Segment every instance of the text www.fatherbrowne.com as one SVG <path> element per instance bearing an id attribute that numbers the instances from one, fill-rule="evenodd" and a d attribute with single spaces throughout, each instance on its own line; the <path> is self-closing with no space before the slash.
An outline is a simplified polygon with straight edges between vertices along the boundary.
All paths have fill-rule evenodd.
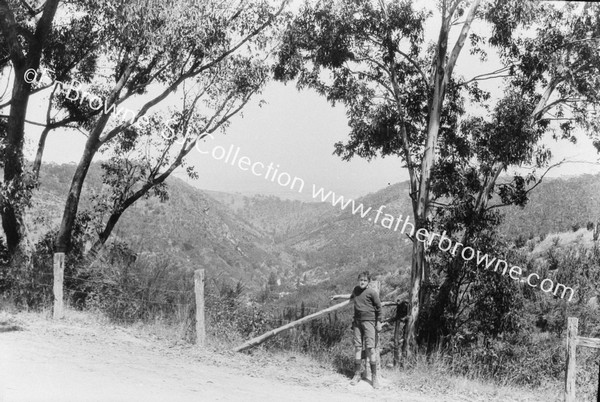
<path id="1" fill-rule="evenodd" d="M 439 250 L 451 253 L 454 258 L 460 250 L 460 256 L 466 261 L 470 261 L 476 258 L 477 266 L 483 266 L 485 270 L 492 270 L 506 276 L 507 271 L 510 278 L 521 283 L 526 283 L 532 287 L 539 288 L 546 293 L 551 293 L 555 296 L 560 295 L 563 299 L 569 291 L 569 302 L 574 297 L 574 290 L 560 283 L 555 283 L 548 278 L 542 280 L 537 273 L 530 273 L 527 277 L 523 277 L 521 267 L 514 265 L 509 268 L 509 264 L 504 260 L 481 253 L 470 247 L 454 241 L 446 235 L 445 230 L 441 235 L 420 227 L 416 232 L 414 224 L 409 222 L 409 215 L 402 221 L 402 214 L 397 217 L 382 212 L 387 207 L 383 205 L 376 210 L 374 219 L 368 218 L 374 225 L 378 222 L 383 227 L 397 232 L 402 223 L 401 233 L 405 233 L 410 227 L 410 237 L 431 246 L 435 238 L 439 238 L 437 245 Z M 246 155 L 239 158 L 240 148 L 234 149 L 232 144 L 228 150 L 220 146 L 215 146 L 211 152 L 200 149 L 197 143 L 196 149 L 203 154 L 210 154 L 214 159 L 222 161 L 233 166 L 237 165 L 242 170 L 252 172 L 255 176 L 262 177 L 271 182 L 277 182 L 280 186 L 287 187 L 300 193 L 304 190 L 305 182 L 300 178 L 279 170 L 280 166 L 272 163 L 252 162 Z M 371 206 L 366 208 L 362 203 L 357 204 L 354 200 L 337 195 L 331 191 L 326 192 L 322 187 L 318 189 L 313 183 L 312 188 L 312 198 L 324 202 L 330 202 L 332 206 L 338 206 L 343 210 L 351 206 L 350 210 L 353 215 L 357 214 L 364 219 L 372 210 Z"/>
<path id="2" fill-rule="evenodd" d="M 540 281 L 540 276 L 536 273 L 531 273 L 526 277 L 522 277 L 522 268 L 514 264 L 509 270 L 509 264 L 504 260 L 484 254 L 468 246 L 464 247 L 462 243 L 454 241 L 446 235 L 445 231 L 441 234 L 430 232 L 424 228 L 420 228 L 415 232 L 415 225 L 409 222 L 409 216 L 405 217 L 400 233 L 406 233 L 407 228 L 410 228 L 410 236 L 421 242 L 431 245 L 434 239 L 438 237 L 438 247 L 441 251 L 448 252 L 455 256 L 459 250 L 463 260 L 470 261 L 476 258 L 477 266 L 483 266 L 485 270 L 489 270 L 493 265 L 493 271 L 504 275 L 508 272 L 510 278 L 533 287 L 538 287 L 546 293 L 552 292 L 555 296 L 560 294 L 560 298 L 564 298 L 568 291 L 570 292 L 568 301 L 572 300 L 574 293 L 573 289 L 560 283 L 554 283 L 551 279 L 547 278 Z M 362 203 L 357 206 L 353 199 L 346 199 L 342 196 L 337 196 L 331 191 L 327 192 L 321 187 L 318 191 L 313 184 L 313 198 L 319 198 L 323 202 L 327 202 L 329 198 L 332 205 L 338 206 L 344 211 L 350 204 L 352 215 L 359 214 L 364 219 L 371 211 L 371 207 L 365 208 Z M 402 213 L 397 217 L 385 213 L 380 222 L 381 226 L 396 232 L 402 222 Z M 386 206 L 382 205 L 376 210 L 374 219 L 370 218 L 368 220 L 376 224 Z"/>

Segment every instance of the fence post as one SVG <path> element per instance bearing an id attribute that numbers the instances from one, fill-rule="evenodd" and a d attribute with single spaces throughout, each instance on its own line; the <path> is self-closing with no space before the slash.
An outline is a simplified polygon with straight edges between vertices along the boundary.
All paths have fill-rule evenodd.
<path id="1" fill-rule="evenodd" d="M 53 319 L 58 319 L 62 318 L 64 314 L 63 307 L 63 280 L 64 274 L 65 252 L 54 252 L 53 263 L 53 296 L 54 300 L 53 305 Z"/>
<path id="2" fill-rule="evenodd" d="M 400 341 L 401 335 L 400 330 L 402 322 L 401 321 L 401 314 L 400 305 L 397 305 L 396 310 L 395 325 L 394 329 L 393 348 L 393 366 L 396 367 L 400 364 L 400 352 L 401 348 Z"/>
<path id="3" fill-rule="evenodd" d="M 203 347 L 205 344 L 206 335 L 205 332 L 205 318 L 204 295 L 205 269 L 200 269 L 195 271 L 194 276 L 195 295 L 196 305 L 196 345 Z"/>
<path id="4" fill-rule="evenodd" d="M 574 317 L 568 317 L 567 338 L 567 355 L 565 385 L 565 402 L 576 402 L 576 351 L 578 331 L 578 319 Z"/>

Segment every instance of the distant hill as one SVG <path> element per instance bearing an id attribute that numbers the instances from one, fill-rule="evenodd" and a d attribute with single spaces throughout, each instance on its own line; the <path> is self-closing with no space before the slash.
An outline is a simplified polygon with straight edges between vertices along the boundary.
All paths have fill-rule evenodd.
<path id="1" fill-rule="evenodd" d="M 141 199 L 126 211 L 113 233 L 113 237 L 127 241 L 136 251 L 152 254 L 168 255 L 192 269 L 205 268 L 212 278 L 224 278 L 243 281 L 248 287 L 257 289 L 263 286 L 271 272 L 276 272 L 281 278 L 288 278 L 293 266 L 285 251 L 273 246 L 272 238 L 266 233 L 251 224 L 222 203 L 178 179 L 169 179 L 168 183 L 170 199 L 162 204 L 157 198 Z M 58 226 L 64 200 L 75 165 L 45 165 L 42 170 L 41 187 L 34 199 L 34 217 L 38 223 L 38 232 L 54 229 Z M 93 193 L 102 190 L 101 171 L 99 164 L 93 164 L 82 195 L 81 212 L 90 207 L 89 199 Z"/>
<path id="2" fill-rule="evenodd" d="M 383 274 L 394 272 L 406 277 L 409 273 L 411 246 L 406 236 L 371 221 L 377 208 L 384 206 L 383 212 L 396 217 L 402 213 L 402 223 L 410 215 L 409 222 L 414 223 L 407 190 L 408 182 L 392 185 L 354 201 L 373 210 L 363 218 L 352 214 L 350 205 L 344 210 L 329 203 L 308 203 L 281 199 L 271 196 L 252 196 L 200 190 L 172 177 L 168 182 L 170 199 L 163 203 L 154 198 L 139 201 L 125 213 L 112 236 L 129 242 L 135 250 L 171 256 L 192 269 L 205 268 L 210 276 L 242 281 L 251 289 L 262 289 L 273 274 L 280 282 L 279 290 L 293 291 L 299 286 L 320 284 L 331 288 L 338 286 L 346 287 L 353 283 L 356 273 L 365 269 Z M 532 192 L 528 205 L 524 208 L 511 207 L 503 209 L 505 220 L 500 229 L 509 238 L 572 230 L 573 225 L 584 227 L 587 222 L 600 219 L 600 175 L 586 175 L 566 180 L 557 179 L 545 181 Z M 38 234 L 58 226 L 65 197 L 75 166 L 48 164 L 42 168 L 41 188 L 34 200 L 36 207 L 32 215 L 36 220 Z M 90 195 L 102 188 L 100 165 L 93 164 L 86 182 L 81 210 L 88 208 Z"/>
<path id="3" fill-rule="evenodd" d="M 578 227 L 585 227 L 588 222 L 598 222 L 600 218 L 600 175 L 592 175 L 588 174 L 567 179 L 547 179 L 531 192 L 528 204 L 524 207 L 508 207 L 503 209 L 505 219 L 501 227 L 501 231 L 508 236 L 529 235 L 538 235 L 570 231 Z"/>
<path id="4" fill-rule="evenodd" d="M 208 195 L 224 204 L 237 214 L 242 215 L 246 219 L 265 232 L 270 234 L 276 242 L 283 241 L 287 238 L 301 233 L 320 224 L 319 222 L 335 213 L 330 206 L 323 203 L 308 203 L 299 201 L 283 200 L 277 197 L 260 195 L 250 197 L 239 194 L 233 194 L 220 192 L 208 191 Z"/>

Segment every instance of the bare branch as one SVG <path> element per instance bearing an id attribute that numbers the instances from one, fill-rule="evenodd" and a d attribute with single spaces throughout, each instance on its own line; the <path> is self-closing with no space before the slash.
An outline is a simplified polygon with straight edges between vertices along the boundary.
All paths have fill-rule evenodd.
<path id="1" fill-rule="evenodd" d="M 47 126 L 48 125 L 44 123 L 40 123 L 32 121 L 25 119 L 25 122 L 29 124 L 37 126 L 46 128 Z"/>
<path id="2" fill-rule="evenodd" d="M 495 78 L 510 76 L 501 74 L 509 70 L 514 64 L 511 64 L 513 65 L 503 67 L 494 71 L 488 73 L 484 73 L 476 76 L 460 84 L 461 85 L 466 85 L 473 81 L 484 80 Z"/>
<path id="3" fill-rule="evenodd" d="M 463 47 L 465 42 L 472 23 L 475 17 L 475 14 L 480 4 L 480 0 L 475 0 L 470 7 L 469 12 L 461 30 L 461 32 L 457 40 L 448 60 L 444 77 L 444 85 L 448 83 L 450 79 L 455 65 L 459 55 Z M 460 1 L 457 0 L 455 4 L 453 4 L 450 14 L 451 16 L 458 5 Z"/>

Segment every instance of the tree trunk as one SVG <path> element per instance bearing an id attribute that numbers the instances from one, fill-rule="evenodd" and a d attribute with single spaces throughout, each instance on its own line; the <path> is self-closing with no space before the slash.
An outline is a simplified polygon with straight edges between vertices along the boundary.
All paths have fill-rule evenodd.
<path id="1" fill-rule="evenodd" d="M 421 165 L 421 178 L 419 184 L 418 198 L 416 203 L 415 220 L 415 232 L 426 226 L 429 213 L 430 182 L 435 162 L 435 153 L 440 126 L 442 110 L 446 86 L 449 82 L 457 59 L 463 47 L 479 4 L 481 0 L 475 0 L 472 4 L 459 36 L 453 48 L 449 58 L 447 58 L 448 38 L 451 25 L 451 19 L 459 2 L 454 3 L 448 11 L 446 1 L 442 1 L 442 23 L 437 45 L 435 64 L 431 82 L 433 89 L 429 110 L 429 119 L 427 127 L 427 139 Z M 425 243 L 413 240 L 413 250 L 411 272 L 410 312 L 405 335 L 404 348 L 403 352 L 408 360 L 416 349 L 416 334 L 422 299 L 421 289 L 424 273 L 428 272 Z"/>
<path id="2" fill-rule="evenodd" d="M 180 166 L 183 156 L 180 155 L 164 173 L 148 182 L 118 206 L 114 212 L 111 215 L 99 237 L 87 254 L 88 259 L 95 260 L 107 241 L 123 213 L 138 200 L 145 195 L 155 186 L 164 182 L 170 175 L 176 167 Z"/>
<path id="3" fill-rule="evenodd" d="M 43 155 L 44 150 L 46 141 L 48 135 L 51 130 L 49 127 L 45 127 L 40 136 L 37 149 L 35 159 L 32 167 L 34 179 L 37 181 L 39 178 L 39 174 L 41 167 Z"/>
<path id="4" fill-rule="evenodd" d="M 79 202 L 84 181 L 99 143 L 90 136 L 86 145 L 84 152 L 73 177 L 69 193 L 66 202 L 60 227 L 55 242 L 55 252 L 66 252 L 70 245 L 72 228 L 77 214 Z"/>
<path id="5" fill-rule="evenodd" d="M 77 213 L 82 187 L 90 165 L 98 146 L 98 141 L 89 136 L 82 158 L 76 169 L 65 205 L 62 221 L 54 245 L 54 261 L 59 260 L 69 249 L 71 241 L 71 234 Z M 53 279 L 54 285 L 54 309 L 60 312 L 62 304 L 62 288 L 64 269 L 62 270 L 55 270 L 55 274 Z M 60 315 L 55 314 L 54 318 L 60 318 Z"/>
<path id="6" fill-rule="evenodd" d="M 413 246 L 411 274 L 410 305 L 408 320 L 404 333 L 405 339 L 403 345 L 405 358 L 410 359 L 417 348 L 416 335 L 421 303 L 421 285 L 422 285 L 425 261 L 425 248 L 422 242 L 414 241 Z"/>
<path id="7" fill-rule="evenodd" d="M 3 227 L 6 237 L 9 254 L 14 255 L 18 248 L 22 238 L 22 204 L 25 200 L 21 200 L 24 188 L 22 180 L 23 176 L 23 147 L 25 119 L 29 97 L 29 86 L 24 80 L 23 76 L 25 69 L 24 67 L 15 67 L 15 76 L 11 102 L 11 106 L 7 129 L 4 169 L 4 183 L 10 190 L 7 197 L 2 200 L 3 207 L 0 211 Z"/>
<path id="8" fill-rule="evenodd" d="M 7 198 L 2 199 L 0 211 L 2 218 L 2 224 L 7 240 L 7 247 L 11 256 L 18 250 L 23 236 L 23 207 L 29 196 L 29 183 L 23 183 L 23 146 L 25 122 L 31 86 L 25 81 L 24 74 L 29 67 L 35 70 L 39 67 L 43 47 L 50 35 L 52 24 L 58 5 L 59 0 L 48 0 L 44 5 L 44 11 L 36 26 L 34 35 L 30 38 L 26 38 L 27 50 L 23 44 L 23 38 L 18 34 L 20 29 L 8 4 L 5 0 L 0 0 L 0 32 L 3 36 L 15 71 L 6 139 L 6 148 L 4 152 L 4 185 L 11 188 Z"/>
<path id="9" fill-rule="evenodd" d="M 435 151 L 439 131 L 443 98 L 443 84 L 444 76 L 443 67 L 436 71 L 435 85 L 429 122 L 426 148 L 421 165 L 421 177 L 417 202 L 417 209 L 415 213 L 415 232 L 426 227 L 426 218 L 429 213 L 429 204 L 430 182 L 435 160 Z M 420 311 L 421 287 L 426 266 L 425 243 L 413 240 L 413 246 L 411 272 L 411 283 L 410 300 L 411 304 L 409 318 L 405 333 L 404 352 L 405 356 L 408 360 L 416 349 L 416 333 Z M 440 45 L 439 54 L 445 55 L 446 51 L 445 45 Z M 441 33 L 440 41 L 444 40 Z M 447 41 L 447 31 L 445 38 Z"/>
<path id="10" fill-rule="evenodd" d="M 98 238 L 91 248 L 87 253 L 87 257 L 90 261 L 94 261 L 102 250 L 105 244 L 122 214 L 122 211 L 112 213 L 107 222 L 104 229 L 100 234 Z"/>

